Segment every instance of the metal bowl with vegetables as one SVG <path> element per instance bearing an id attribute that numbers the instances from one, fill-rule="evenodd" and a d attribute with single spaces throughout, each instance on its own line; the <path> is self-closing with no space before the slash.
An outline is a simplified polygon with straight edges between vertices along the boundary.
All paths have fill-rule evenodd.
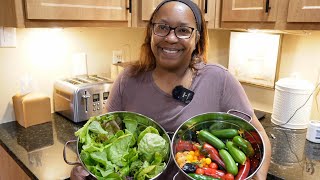
<path id="1" fill-rule="evenodd" d="M 69 141 L 65 144 L 64 153 L 64 158 L 67 163 L 72 165 L 81 164 L 94 178 L 101 179 L 117 179 L 121 180 L 126 179 L 135 179 L 139 180 L 150 179 L 157 179 L 163 172 L 166 168 L 170 159 L 170 139 L 167 133 L 161 126 L 151 119 L 143 115 L 131 112 L 124 112 L 112 112 L 99 116 L 90 118 L 84 126 L 74 134 L 79 138 L 76 140 L 77 144 L 77 154 L 80 162 L 70 162 L 66 159 L 65 150 L 66 146 L 73 141 Z"/>
<path id="2" fill-rule="evenodd" d="M 265 158 L 264 152 L 265 148 L 263 140 L 259 132 L 247 121 L 242 118 L 230 113 L 213 112 L 198 115 L 191 118 L 182 124 L 176 131 L 173 137 L 171 147 L 171 151 L 175 164 L 180 168 L 179 171 L 187 179 L 203 180 L 224 179 L 233 180 L 231 179 L 239 180 L 250 179 L 260 168 Z"/>

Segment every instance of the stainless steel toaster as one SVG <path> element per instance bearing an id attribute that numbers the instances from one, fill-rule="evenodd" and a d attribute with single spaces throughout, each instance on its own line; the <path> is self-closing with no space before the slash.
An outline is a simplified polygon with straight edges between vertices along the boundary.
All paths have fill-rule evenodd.
<path id="1" fill-rule="evenodd" d="M 54 84 L 53 98 L 54 104 L 54 111 L 58 113 L 75 122 L 80 122 L 88 120 L 90 117 L 99 115 L 103 114 L 107 112 L 106 105 L 111 88 L 112 84 L 111 80 L 102 75 L 84 75 L 80 76 L 56 80 Z"/>

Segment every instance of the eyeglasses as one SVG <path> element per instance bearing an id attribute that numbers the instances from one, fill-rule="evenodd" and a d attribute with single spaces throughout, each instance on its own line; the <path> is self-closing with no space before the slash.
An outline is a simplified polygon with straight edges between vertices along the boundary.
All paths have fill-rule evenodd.
<path id="1" fill-rule="evenodd" d="M 173 29 L 176 36 L 177 37 L 181 39 L 186 39 L 190 38 L 195 28 L 190 27 L 186 26 L 178 26 L 174 28 L 166 24 L 158 23 L 153 23 L 153 33 L 158 36 L 162 37 L 166 37 Z"/>

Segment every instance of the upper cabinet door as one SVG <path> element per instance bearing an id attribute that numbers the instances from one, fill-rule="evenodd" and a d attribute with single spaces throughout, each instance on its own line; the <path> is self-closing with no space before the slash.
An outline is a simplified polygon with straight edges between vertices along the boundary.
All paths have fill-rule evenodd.
<path id="1" fill-rule="evenodd" d="M 240 21 L 255 22 L 260 21 L 272 22 L 276 21 L 277 15 L 277 8 L 278 0 L 225 0 L 223 1 L 222 12 L 222 21 Z"/>
<path id="2" fill-rule="evenodd" d="M 127 12 L 127 0 L 25 0 L 26 4 L 26 19 L 35 19 L 58 20 L 104 20 L 123 21 L 127 21 L 128 17 Z"/>
<path id="3" fill-rule="evenodd" d="M 320 22 L 320 0 L 290 0 L 289 5 L 287 22 Z"/>
<path id="4" fill-rule="evenodd" d="M 148 21 L 150 18 L 153 12 L 156 8 L 162 1 L 163 0 L 142 0 L 142 6 L 141 10 L 142 14 L 142 20 L 144 21 Z"/>

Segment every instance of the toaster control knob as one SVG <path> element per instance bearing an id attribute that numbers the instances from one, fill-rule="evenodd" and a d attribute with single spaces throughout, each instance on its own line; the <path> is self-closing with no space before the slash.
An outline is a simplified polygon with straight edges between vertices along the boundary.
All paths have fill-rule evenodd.
<path id="1" fill-rule="evenodd" d="M 95 102 L 94 104 L 93 102 L 93 106 L 96 106 Z"/>
<path id="2" fill-rule="evenodd" d="M 98 110 L 100 110 L 99 106 L 97 109 Z"/>
<path id="3" fill-rule="evenodd" d="M 93 111 L 96 111 L 95 107 L 94 109 L 93 107 Z"/>
<path id="4" fill-rule="evenodd" d="M 98 102 L 97 105 L 98 106 L 101 104 Z"/>

